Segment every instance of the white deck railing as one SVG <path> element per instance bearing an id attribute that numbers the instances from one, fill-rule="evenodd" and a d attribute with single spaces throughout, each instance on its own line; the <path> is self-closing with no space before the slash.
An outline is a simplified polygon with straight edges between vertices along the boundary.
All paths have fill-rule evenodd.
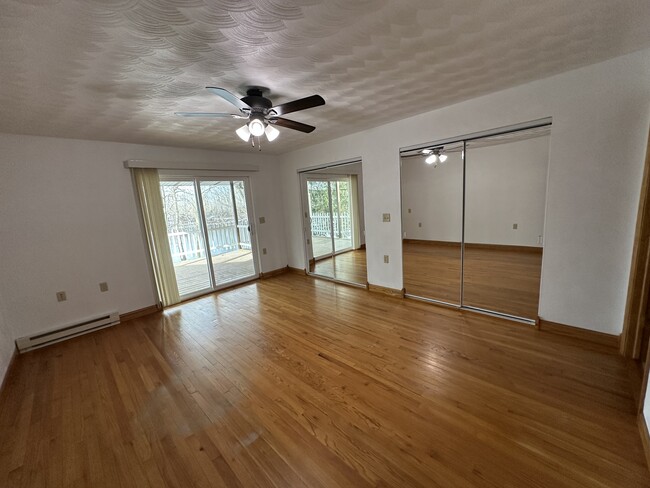
<path id="1" fill-rule="evenodd" d="M 315 213 L 311 215 L 311 230 L 313 236 L 324 237 L 331 237 L 332 230 L 330 226 L 330 215 L 326 213 L 323 214 Z M 335 238 L 351 239 L 352 234 L 351 223 L 351 219 L 349 215 L 342 215 L 338 217 L 335 216 L 333 220 L 334 234 Z M 339 227 L 339 221 L 340 223 L 340 230 Z"/>
<path id="2" fill-rule="evenodd" d="M 222 254 L 239 249 L 251 249 L 250 235 L 247 222 L 241 222 L 237 226 L 233 221 L 229 222 L 212 222 L 207 224 L 207 229 L 210 251 L 213 256 Z M 206 256 L 202 233 L 197 224 L 186 224 L 184 225 L 168 225 L 168 238 L 173 262 L 187 261 L 202 258 Z"/>

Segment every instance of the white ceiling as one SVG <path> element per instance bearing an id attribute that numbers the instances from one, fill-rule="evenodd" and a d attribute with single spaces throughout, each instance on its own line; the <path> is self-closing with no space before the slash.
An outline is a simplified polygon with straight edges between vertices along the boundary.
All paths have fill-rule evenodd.
<path id="1" fill-rule="evenodd" d="M 650 47 L 650 0 L 295 0 L 58 0 L 0 0 L 0 132 L 234 150 L 251 150 L 233 134 L 242 123 L 237 120 L 182 119 L 173 115 L 175 111 L 231 111 L 232 107 L 203 88 L 211 84 L 239 93 L 244 85 L 263 85 L 270 88 L 274 104 L 318 93 L 326 99 L 328 105 L 292 114 L 288 118 L 318 126 L 315 132 L 306 134 L 284 129 L 277 141 L 263 145 L 263 151 L 279 153 L 311 144 L 640 49 Z"/>

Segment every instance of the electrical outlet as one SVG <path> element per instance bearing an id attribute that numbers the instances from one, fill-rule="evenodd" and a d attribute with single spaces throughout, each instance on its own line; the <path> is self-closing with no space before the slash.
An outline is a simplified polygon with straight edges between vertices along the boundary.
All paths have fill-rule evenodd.
<path id="1" fill-rule="evenodd" d="M 384 263 L 388 264 L 389 262 L 389 255 L 384 255 Z"/>
<path id="2" fill-rule="evenodd" d="M 56 293 L 57 300 L 58 302 L 62 302 L 67 300 L 66 292 L 65 291 L 61 291 Z"/>
<path id="3" fill-rule="evenodd" d="M 307 243 L 308 245 L 312 243 L 311 242 L 310 239 L 307 239 Z"/>
<path id="4" fill-rule="evenodd" d="M 518 224 L 516 223 L 514 223 L 512 228 L 515 230 L 519 229 L 518 228 Z"/>
<path id="5" fill-rule="evenodd" d="M 265 255 L 267 254 L 267 249 L 265 248 L 262 249 L 262 254 Z"/>
<path id="6" fill-rule="evenodd" d="M 104 292 L 108 291 L 108 286 L 107 282 L 103 282 L 99 283 L 100 292 Z"/>
<path id="7" fill-rule="evenodd" d="M 383 222 L 390 222 L 390 213 L 383 213 Z"/>
<path id="8" fill-rule="evenodd" d="M 265 222 L 265 217 L 259 217 L 259 222 L 260 224 L 264 224 Z"/>

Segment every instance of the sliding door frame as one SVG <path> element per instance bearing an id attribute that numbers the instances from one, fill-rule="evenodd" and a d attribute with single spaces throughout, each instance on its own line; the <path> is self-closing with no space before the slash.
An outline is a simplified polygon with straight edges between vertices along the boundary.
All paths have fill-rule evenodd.
<path id="1" fill-rule="evenodd" d="M 460 290 L 459 305 L 441 300 L 405 293 L 404 296 L 410 298 L 456 309 L 465 310 L 506 319 L 530 325 L 537 325 L 538 319 L 532 319 L 464 304 L 464 280 L 465 246 L 466 198 L 467 143 L 471 141 L 499 135 L 522 131 L 541 127 L 552 126 L 552 118 L 548 117 L 531 121 L 455 137 L 437 140 L 431 142 L 400 148 L 399 152 L 400 170 L 400 215 L 403 215 L 403 196 L 402 153 L 411 152 L 434 146 L 438 146 L 463 142 L 462 165 L 463 165 L 462 178 L 461 254 L 460 273 Z M 403 241 L 404 231 L 404 222 L 401 218 L 401 236 L 400 243 L 402 255 L 404 255 Z M 545 203 L 545 216 L 548 202 L 548 185 L 547 183 Z M 404 276 L 404 263 L 402 259 L 402 276 Z M 544 258 L 542 256 L 542 270 Z"/>

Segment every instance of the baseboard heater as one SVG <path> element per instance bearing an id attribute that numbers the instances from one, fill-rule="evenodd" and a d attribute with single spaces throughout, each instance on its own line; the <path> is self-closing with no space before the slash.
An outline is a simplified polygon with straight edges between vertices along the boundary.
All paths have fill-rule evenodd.
<path id="1" fill-rule="evenodd" d="M 23 337 L 16 340 L 16 345 L 20 353 L 25 352 L 59 342 L 97 330 L 115 325 L 120 323 L 119 313 L 115 311 L 71 325 L 40 333 L 30 336 Z"/>

